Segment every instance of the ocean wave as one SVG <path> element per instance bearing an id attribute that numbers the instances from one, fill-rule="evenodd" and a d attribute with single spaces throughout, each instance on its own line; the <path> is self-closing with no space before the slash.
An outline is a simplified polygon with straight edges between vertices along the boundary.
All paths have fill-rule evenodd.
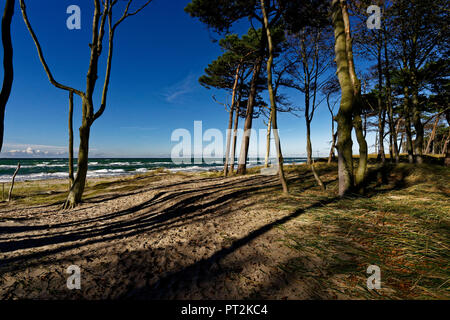
<path id="1" fill-rule="evenodd" d="M 206 166 L 202 167 L 198 166 L 188 166 L 190 167 L 173 168 L 169 168 L 167 169 L 171 172 L 178 172 L 182 171 L 187 172 L 201 172 L 213 170 L 222 170 L 223 167 L 221 166 Z"/>
<path id="2" fill-rule="evenodd" d="M 28 181 L 33 180 L 31 181 L 40 180 L 59 179 L 68 178 L 68 173 L 64 172 L 49 173 L 41 172 L 42 173 L 37 173 L 22 175 L 17 175 L 16 179 L 14 180 L 19 181 Z M 0 183 L 7 182 L 11 182 L 12 176 L 10 175 L 1 175 L 0 178 Z"/>

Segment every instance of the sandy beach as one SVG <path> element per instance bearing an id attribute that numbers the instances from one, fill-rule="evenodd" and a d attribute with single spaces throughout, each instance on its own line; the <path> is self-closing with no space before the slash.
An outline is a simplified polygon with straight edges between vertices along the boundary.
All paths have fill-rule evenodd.
<path id="1" fill-rule="evenodd" d="M 276 176 L 265 176 L 255 173 L 244 176 L 224 178 L 212 173 L 198 174 L 191 173 L 175 174 L 163 171 L 158 171 L 135 177 L 90 180 L 85 202 L 73 211 L 63 211 L 57 197 L 63 197 L 65 191 L 39 192 L 40 204 L 24 202 L 26 198 L 18 198 L 11 204 L 2 203 L 0 210 L 0 299 L 113 299 L 118 298 L 141 299 L 311 299 L 378 298 L 364 289 L 370 244 L 361 236 L 365 231 L 356 222 L 373 224 L 382 229 L 379 219 L 382 209 L 360 208 L 356 199 L 347 211 L 348 200 L 337 200 L 332 191 L 336 186 L 334 167 L 323 165 L 319 170 L 328 187 L 328 193 L 315 186 L 313 177 L 304 166 L 292 166 L 289 172 L 289 181 L 294 187 L 291 195 L 283 198 Z M 75 264 L 81 268 L 81 290 L 68 290 L 66 268 Z M 397 203 L 404 202 L 404 189 L 389 189 L 390 201 L 379 190 L 371 196 L 371 200 Z M 403 296 L 403 292 L 392 283 L 387 282 L 382 291 L 384 295 Z M 345 225 L 333 219 L 344 212 L 352 215 L 352 225 Z M 45 181 L 46 185 L 62 191 L 66 186 L 64 181 Z M 384 212 L 384 221 L 389 221 L 390 212 Z M 313 250 L 318 246 L 324 246 L 324 250 Z M 375 237 L 373 233 L 364 237 Z"/>

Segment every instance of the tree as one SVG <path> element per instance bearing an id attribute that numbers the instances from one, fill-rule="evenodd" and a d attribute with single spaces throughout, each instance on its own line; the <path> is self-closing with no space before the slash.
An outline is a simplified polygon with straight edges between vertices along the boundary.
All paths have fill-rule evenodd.
<path id="1" fill-rule="evenodd" d="M 364 137 L 361 116 L 361 107 L 362 103 L 360 82 L 356 75 L 353 57 L 352 46 L 352 42 L 350 30 L 350 23 L 346 1 L 342 0 L 332 0 L 332 16 L 335 39 L 335 52 L 337 69 L 337 73 L 341 89 L 341 102 L 339 111 L 336 117 L 338 124 L 338 159 L 339 181 L 339 195 L 343 196 L 353 190 L 356 184 L 357 188 L 361 189 L 365 176 L 367 168 L 367 144 Z M 354 126 L 360 149 L 360 156 L 359 165 L 355 176 L 353 172 L 352 143 L 351 133 Z"/>
<path id="2" fill-rule="evenodd" d="M 69 164 L 68 162 L 69 168 L 69 182 L 70 180 L 69 191 L 72 186 L 74 182 L 75 178 L 74 179 L 73 158 L 74 154 L 73 145 L 74 140 L 73 129 L 73 108 L 74 104 L 73 99 L 73 91 L 69 91 L 69 116 L 68 120 L 69 138 L 69 153 L 68 151 L 69 159 Z"/>
<path id="3" fill-rule="evenodd" d="M 293 64 L 289 56 L 289 52 L 285 51 L 278 58 L 276 62 L 274 62 L 273 70 L 272 71 L 274 79 L 273 89 L 275 97 L 277 108 L 277 112 L 290 112 L 295 114 L 296 108 L 294 108 L 292 104 L 285 94 L 280 93 L 280 87 L 291 87 L 293 82 L 287 73 Z M 268 168 L 269 166 L 270 146 L 272 129 L 272 112 L 271 108 L 261 109 L 262 113 L 266 115 L 268 120 L 266 124 L 267 126 L 266 145 L 266 149 L 265 162 L 264 167 Z M 268 110 L 268 114 L 265 114 L 265 109 Z"/>
<path id="4" fill-rule="evenodd" d="M 311 125 L 315 112 L 322 101 L 319 101 L 318 95 L 322 88 L 328 80 L 326 73 L 331 63 L 331 49 L 328 44 L 330 39 L 328 30 L 324 28 L 308 27 L 304 27 L 295 35 L 290 39 L 290 43 L 293 49 L 293 59 L 295 59 L 295 63 L 289 72 L 294 80 L 292 88 L 296 89 L 303 93 L 304 97 L 304 114 L 306 126 L 307 154 L 307 164 L 312 165 Z"/>
<path id="5" fill-rule="evenodd" d="M 448 13 L 447 7 L 448 2 L 444 0 L 429 1 L 421 0 L 408 1 L 404 0 L 398 0 L 393 3 L 393 9 L 394 15 L 393 24 L 396 30 L 392 34 L 395 41 L 395 46 L 400 69 L 400 75 L 403 79 L 402 83 L 404 87 L 403 93 L 404 97 L 404 106 L 408 144 L 408 149 L 410 161 L 414 160 L 411 153 L 413 147 L 415 159 L 418 163 L 423 162 L 423 157 L 424 131 L 422 119 L 423 107 L 420 102 L 420 94 L 423 89 L 423 85 L 420 75 L 420 69 L 428 62 L 437 59 L 441 54 L 443 48 L 448 45 L 448 33 L 447 29 Z M 413 144 L 411 134 L 410 124 L 414 125 L 416 137 Z"/>
<path id="6" fill-rule="evenodd" d="M 231 91 L 231 105 L 229 109 L 229 115 L 224 171 L 224 175 L 227 176 L 229 171 L 231 142 L 231 137 L 233 122 L 233 115 L 239 113 L 237 109 L 238 96 L 243 82 L 248 76 L 248 70 L 255 57 L 260 36 L 260 32 L 250 29 L 247 35 L 244 35 L 241 40 L 236 34 L 227 35 L 224 39 L 220 39 L 220 45 L 225 53 L 212 63 L 205 70 L 206 75 L 202 76 L 199 81 L 202 85 L 208 88 L 213 87 Z"/>
<path id="7" fill-rule="evenodd" d="M 333 77 L 328 79 L 328 80 L 321 89 L 323 93 L 326 97 L 327 107 L 330 113 L 331 117 L 331 146 L 329 155 L 328 160 L 328 164 L 331 164 L 332 161 L 335 160 L 335 152 L 337 136 L 337 131 L 335 131 L 335 121 L 334 108 L 337 103 L 336 99 L 331 100 L 332 96 L 339 92 L 339 83 L 337 77 Z"/>
<path id="8" fill-rule="evenodd" d="M 5 4 L 4 13 L 2 19 L 1 27 L 3 51 L 3 59 L 4 75 L 2 88 L 0 94 L 0 152 L 3 146 L 4 132 L 4 125 L 5 111 L 7 103 L 9 99 L 12 87 L 14 75 L 13 64 L 13 50 L 11 36 L 11 24 L 12 18 L 14 14 L 15 0 L 6 0 Z"/>
<path id="9" fill-rule="evenodd" d="M 269 47 L 268 38 L 272 28 L 280 22 L 281 14 L 275 3 L 265 4 L 264 10 L 258 1 L 254 0 L 221 0 L 217 1 L 201 0 L 194 0 L 184 9 L 193 17 L 197 17 L 202 22 L 219 32 L 223 32 L 227 30 L 236 22 L 244 18 L 248 18 L 253 27 L 253 20 L 259 21 L 264 31 L 261 36 L 259 43 L 257 58 L 253 65 L 246 115 L 243 138 L 239 160 L 238 169 L 238 174 L 244 174 L 246 171 L 246 167 L 254 109 L 257 95 L 257 85 L 263 63 L 266 57 L 267 49 L 272 52 L 272 60 L 269 65 L 272 66 L 274 49 L 273 44 L 271 50 Z M 280 165 L 280 181 L 285 192 L 287 192 L 287 187 L 282 167 Z M 283 160 L 281 153 L 281 144 L 277 148 L 279 162 Z M 272 125 L 274 131 L 276 128 L 276 116 L 272 115 Z M 273 93 L 273 87 L 271 93 L 269 84 L 269 94 Z M 268 69 L 268 74 L 273 71 Z M 279 144 L 279 136 L 277 140 Z"/>
<path id="10" fill-rule="evenodd" d="M 251 20 L 253 26 L 252 20 L 256 20 L 263 24 L 262 18 L 257 14 L 258 10 L 258 2 L 255 0 L 221 0 L 217 1 L 201 0 L 194 0 L 186 6 L 185 11 L 219 33 L 222 33 L 229 30 L 234 23 L 244 18 Z M 243 175 L 246 171 L 246 164 L 248 156 L 248 152 L 254 109 L 256 101 L 258 80 L 261 72 L 262 64 L 265 58 L 267 43 L 265 35 L 259 38 L 257 59 L 254 62 L 252 69 L 252 75 L 245 119 L 243 140 L 241 145 L 241 149 L 238 166 L 238 173 Z"/>
<path id="11" fill-rule="evenodd" d="M 271 106 L 271 122 L 273 130 L 275 141 L 275 146 L 276 146 L 279 170 L 279 175 L 283 190 L 284 193 L 288 194 L 288 188 L 284 173 L 283 164 L 283 159 L 280 140 L 278 132 L 277 115 L 276 97 L 274 92 L 272 76 L 272 71 L 274 56 L 274 48 L 271 28 L 269 22 L 265 1 L 261 0 L 261 9 L 263 14 L 264 24 L 264 28 L 267 34 L 269 54 L 269 57 L 267 61 L 267 72 L 268 88 Z"/>
<path id="12" fill-rule="evenodd" d="M 145 8 L 152 0 L 146 2 L 134 11 L 130 11 L 133 0 L 129 0 L 126 5 L 122 15 L 117 21 L 113 22 L 113 11 L 119 0 L 94 0 L 94 8 L 92 32 L 92 42 L 89 46 L 91 51 L 90 57 L 89 68 L 87 74 L 87 82 L 85 92 L 60 83 L 55 80 L 45 59 L 41 46 L 35 33 L 30 23 L 26 10 L 26 6 L 24 0 L 20 0 L 21 7 L 23 18 L 31 36 L 36 46 L 40 60 L 50 81 L 55 87 L 78 95 L 82 101 L 82 122 L 79 129 L 80 139 L 76 177 L 70 189 L 64 208 L 73 208 L 81 202 L 87 175 L 90 131 L 93 124 L 103 113 L 106 107 L 108 91 L 111 73 L 115 32 L 118 26 L 126 19 L 137 14 Z M 100 56 L 102 55 L 106 24 L 108 27 L 108 51 L 106 65 L 106 72 L 104 80 L 100 106 L 97 111 L 94 111 L 94 101 L 93 97 L 98 77 L 98 67 Z"/>

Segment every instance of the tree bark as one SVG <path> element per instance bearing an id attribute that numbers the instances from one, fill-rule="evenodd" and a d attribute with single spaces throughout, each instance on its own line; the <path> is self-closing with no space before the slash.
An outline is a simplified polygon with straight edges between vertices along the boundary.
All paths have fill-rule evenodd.
<path id="1" fill-rule="evenodd" d="M 335 156 L 336 140 L 338 132 L 336 132 L 332 134 L 332 139 L 330 153 L 328 159 L 328 164 L 331 164 L 334 159 L 335 161 Z M 333 132 L 334 130 L 334 124 L 333 126 Z"/>
<path id="2" fill-rule="evenodd" d="M 273 88 L 272 77 L 272 70 L 274 55 L 274 50 L 272 41 L 272 37 L 270 27 L 268 22 L 268 18 L 265 6 L 265 1 L 261 0 L 261 7 L 263 15 L 264 22 L 264 26 L 267 36 L 269 53 L 269 57 L 267 63 L 267 72 L 268 88 L 271 105 L 272 123 L 278 160 L 279 169 L 278 170 L 281 185 L 283 189 L 283 193 L 287 194 L 289 192 L 287 184 L 284 173 L 283 163 L 283 159 L 280 140 L 278 132 L 277 121 L 277 109 L 275 96 Z"/>
<path id="3" fill-rule="evenodd" d="M 20 162 L 19 162 L 15 171 L 12 178 L 11 185 L 9 192 L 8 198 L 8 202 L 10 202 L 12 198 L 12 194 L 14 186 L 16 176 L 18 173 L 21 167 Z"/>
<path id="4" fill-rule="evenodd" d="M 239 99 L 236 108 L 234 123 L 233 135 L 232 140 L 233 138 L 232 144 L 231 155 L 230 168 L 230 172 L 233 173 L 234 171 L 235 157 L 237 138 L 237 132 L 239 120 L 240 107 L 241 99 L 241 94 L 239 94 Z"/>
<path id="5" fill-rule="evenodd" d="M 228 176 L 229 160 L 231 144 L 231 134 L 233 123 L 233 116 L 235 109 L 235 104 L 236 92 L 239 80 L 239 75 L 241 66 L 239 65 L 236 69 L 235 78 L 233 86 L 232 95 L 232 100 L 229 115 L 229 120 L 227 134 L 227 139 L 226 152 L 224 168 L 224 176 Z"/>
<path id="6" fill-rule="evenodd" d="M 74 182 L 73 158 L 74 153 L 73 146 L 74 139 L 73 134 L 73 93 L 71 90 L 69 93 L 69 117 L 68 121 L 69 137 L 69 151 L 68 149 L 69 155 L 69 180 L 70 182 L 69 189 L 71 188 Z"/>
<path id="7" fill-rule="evenodd" d="M 255 63 L 253 69 L 253 73 L 251 83 L 251 87 L 247 105 L 246 117 L 244 125 L 244 132 L 240 153 L 238 165 L 237 174 L 246 174 L 246 166 L 247 162 L 249 145 L 251 129 L 252 128 L 253 112 L 256 99 L 257 89 L 257 83 L 260 73 L 262 65 L 264 55 L 265 47 L 265 43 L 261 51 L 260 56 Z"/>
<path id="8" fill-rule="evenodd" d="M 309 100 L 307 103 L 305 100 L 305 112 L 306 132 L 306 141 L 307 159 L 307 163 L 308 165 L 312 165 L 312 152 L 311 133 L 311 120 L 309 116 Z"/>
<path id="9" fill-rule="evenodd" d="M 76 177 L 72 185 L 70 190 L 66 201 L 64 205 L 64 209 L 69 209 L 74 207 L 82 202 L 82 197 L 85 187 L 86 180 L 88 168 L 89 143 L 90 131 L 91 126 L 84 120 L 80 128 L 79 127 L 80 142 L 78 156 Z"/>
<path id="10" fill-rule="evenodd" d="M 433 128 L 427 145 L 425 154 L 430 154 L 431 152 L 431 146 L 434 141 L 436 133 L 437 126 L 439 122 L 440 118 L 441 117 L 437 116 L 433 125 Z"/>
<path id="11" fill-rule="evenodd" d="M 328 159 L 328 164 L 332 164 L 331 163 L 335 158 L 335 152 L 337 133 L 338 135 L 337 130 L 335 133 L 335 127 L 334 123 L 335 121 L 333 111 L 334 106 L 333 108 L 332 108 L 329 101 L 329 95 L 328 93 L 326 100 L 327 98 L 327 103 L 328 109 L 331 115 L 331 128 L 332 138 L 330 151 Z"/>
<path id="12" fill-rule="evenodd" d="M 423 163 L 423 158 L 424 130 L 423 125 L 421 119 L 421 114 L 419 106 L 419 98 L 417 78 L 413 70 L 412 83 L 412 118 L 414 126 L 416 133 L 416 138 L 414 142 L 415 159 L 417 163 Z"/>
<path id="13" fill-rule="evenodd" d="M 383 103 L 382 91 L 383 85 L 383 81 L 382 77 L 383 73 L 382 66 L 381 52 L 382 48 L 382 43 L 381 32 L 379 42 L 377 47 L 378 51 L 377 60 L 378 82 L 378 115 L 379 119 L 378 123 L 379 141 L 380 146 L 379 151 L 380 158 L 383 165 L 385 164 L 386 160 L 385 150 L 384 145 L 384 136 L 385 120 L 386 110 Z"/>
<path id="14" fill-rule="evenodd" d="M 356 189 L 360 194 L 364 193 L 364 186 L 366 174 L 367 173 L 368 153 L 367 143 L 363 134 L 361 117 L 359 113 L 360 112 L 356 112 L 354 116 L 353 125 L 355 129 L 355 132 L 359 146 L 359 153 L 360 155 L 359 160 L 359 164 L 356 172 L 355 179 L 355 183 Z"/>
<path id="15" fill-rule="evenodd" d="M 272 116 L 272 111 L 271 109 L 267 126 L 266 145 L 265 166 L 263 167 L 268 168 L 269 164 L 270 148 L 271 134 Z"/>
<path id="16" fill-rule="evenodd" d="M 409 89 L 405 84 L 404 89 L 404 104 L 405 122 L 405 126 L 406 140 L 408 157 L 408 161 L 410 164 L 414 163 L 413 143 L 412 140 L 411 123 L 410 110 Z"/>
<path id="17" fill-rule="evenodd" d="M 3 52 L 3 66 L 4 70 L 3 83 L 2 88 L 0 94 L 0 153 L 3 145 L 4 133 L 4 122 L 6 105 L 9 99 L 12 87 L 14 75 L 13 64 L 13 49 L 11 37 L 11 24 L 12 18 L 14 14 L 15 0 L 6 0 L 4 12 L 1 25 Z"/>
<path id="18" fill-rule="evenodd" d="M 352 106 L 353 116 L 353 125 L 359 146 L 359 151 L 360 155 L 358 168 L 355 177 L 355 182 L 359 192 L 363 193 L 363 186 L 367 170 L 367 166 L 368 150 L 363 128 L 361 116 L 362 107 L 361 84 L 357 77 L 355 67 L 352 48 L 352 41 L 350 27 L 350 23 L 346 1 L 345 0 L 341 0 L 342 13 L 345 31 L 346 49 L 350 79 L 353 87 L 353 102 Z"/>
<path id="19" fill-rule="evenodd" d="M 388 117 L 390 133 L 390 139 L 392 148 L 391 149 L 393 154 L 393 158 L 395 158 L 395 163 L 399 163 L 400 159 L 399 154 L 399 150 L 397 142 L 397 130 L 395 129 L 393 108 L 392 97 L 391 77 L 389 69 L 390 65 L 387 47 L 387 39 L 386 28 L 383 23 L 385 35 L 384 41 L 384 48 L 385 68 L 384 70 L 386 82 L 386 95 L 388 111 Z"/>
<path id="20" fill-rule="evenodd" d="M 345 26 L 343 16 L 340 0 L 332 0 L 332 17 L 334 30 L 336 63 L 337 67 L 337 73 L 341 89 L 341 99 L 339 111 L 336 117 L 338 124 L 338 144 L 337 142 L 338 153 L 339 196 L 343 196 L 352 191 L 354 184 L 352 149 L 352 141 L 351 134 L 353 126 L 352 122 L 354 97 L 354 90 L 350 76 L 349 69 L 349 63 L 347 53 L 345 30 Z"/>

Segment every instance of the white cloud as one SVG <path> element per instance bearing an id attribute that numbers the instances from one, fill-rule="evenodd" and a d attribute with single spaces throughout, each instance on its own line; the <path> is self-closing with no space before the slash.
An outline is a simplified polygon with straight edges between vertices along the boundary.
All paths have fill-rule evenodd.
<path id="1" fill-rule="evenodd" d="M 165 93 L 162 94 L 167 102 L 172 103 L 179 102 L 180 98 L 185 95 L 193 91 L 196 84 L 196 76 L 192 74 L 189 74 L 186 78 L 170 87 L 166 88 Z"/>
<path id="2" fill-rule="evenodd" d="M 67 156 L 67 152 L 66 147 L 39 145 L 14 144 L 13 144 L 5 144 L 1 154 L 4 157 L 21 158 L 21 157 L 25 158 L 36 157 L 36 158 L 43 157 L 63 157 Z"/>

